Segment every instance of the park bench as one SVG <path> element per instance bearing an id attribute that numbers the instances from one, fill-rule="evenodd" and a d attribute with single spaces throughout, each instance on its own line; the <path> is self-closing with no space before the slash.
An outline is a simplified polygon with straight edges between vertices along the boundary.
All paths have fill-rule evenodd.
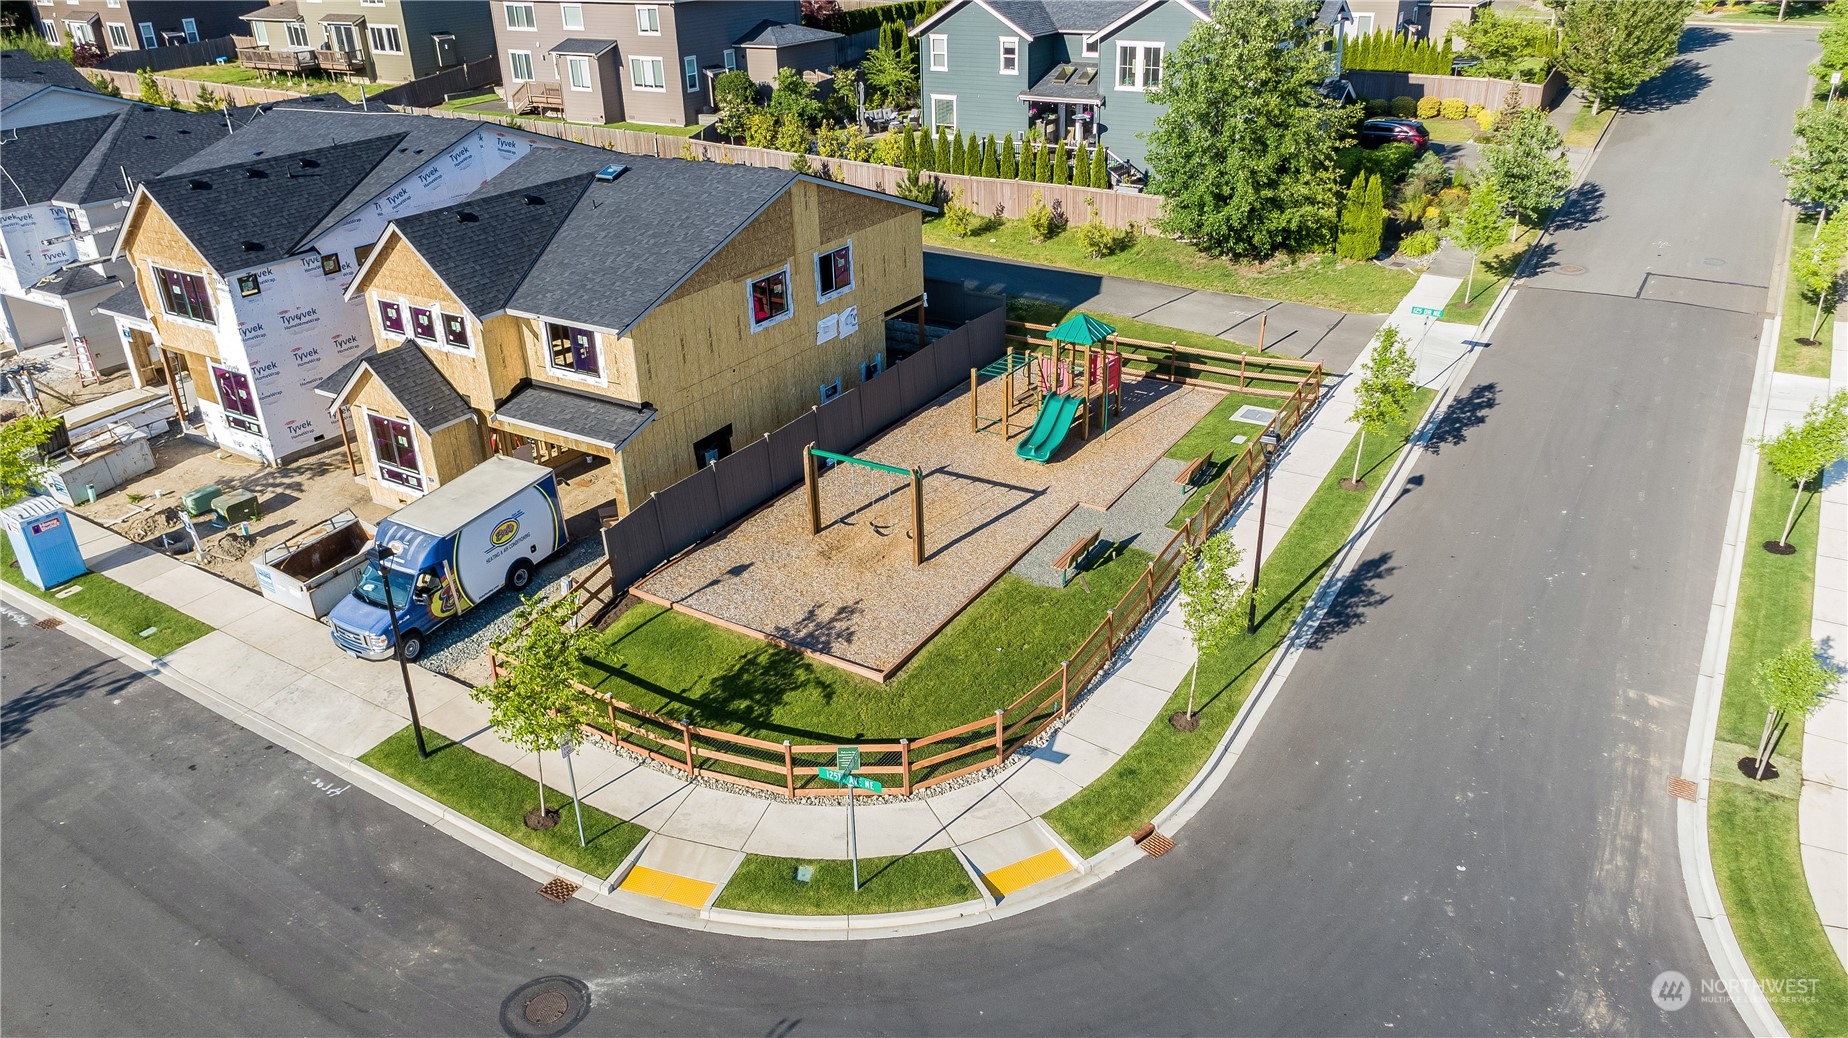
<path id="1" fill-rule="evenodd" d="M 1063 553 L 1051 562 L 1052 568 L 1060 572 L 1062 588 L 1068 586 L 1073 576 L 1077 578 L 1088 594 L 1091 590 L 1081 571 L 1085 559 L 1098 546 L 1101 536 L 1101 528 L 1085 536 L 1079 538 Z"/>
<path id="2" fill-rule="evenodd" d="M 1200 483 L 1204 482 L 1205 474 L 1210 471 L 1213 460 L 1212 452 L 1193 460 L 1175 475 L 1173 482 L 1181 486 L 1183 497 L 1191 493 Z"/>

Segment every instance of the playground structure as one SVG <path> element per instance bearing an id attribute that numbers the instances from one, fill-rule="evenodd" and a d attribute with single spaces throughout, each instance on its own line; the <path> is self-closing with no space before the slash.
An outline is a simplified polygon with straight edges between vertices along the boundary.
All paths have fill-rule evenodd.
<path id="1" fill-rule="evenodd" d="M 811 442 L 805 447 L 803 459 L 805 493 L 808 506 L 811 537 L 819 535 L 823 529 L 817 458 L 840 464 L 860 466 L 873 471 L 908 478 L 912 521 L 909 536 L 913 543 L 912 560 L 914 567 L 923 565 L 927 556 L 925 541 L 923 498 L 923 473 L 916 467 L 906 468 L 819 449 Z M 877 498 L 880 507 L 891 494 L 889 490 Z"/>
<path id="2" fill-rule="evenodd" d="M 999 423 L 1004 441 L 1013 437 L 1012 415 L 1022 401 L 1015 391 L 1015 370 L 1024 370 L 1038 414 L 1034 422 L 1022 428 L 1026 438 L 1016 446 L 1016 456 L 1044 464 L 1055 454 L 1077 420 L 1081 439 L 1090 440 L 1094 411 L 1101 431 L 1107 434 L 1112 417 L 1121 415 L 1122 354 L 1116 347 L 1115 328 L 1079 312 L 1047 332 L 1045 340 L 1027 339 L 1017 367 L 1015 347 L 1010 343 L 1001 375 L 1003 406 L 999 419 L 980 415 L 979 394 L 980 369 L 970 369 L 970 396 L 971 432 L 986 432 Z"/>

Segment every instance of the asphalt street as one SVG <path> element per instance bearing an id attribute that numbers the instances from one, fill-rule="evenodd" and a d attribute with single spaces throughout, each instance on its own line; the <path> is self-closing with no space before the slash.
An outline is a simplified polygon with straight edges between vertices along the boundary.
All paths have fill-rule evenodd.
<path id="1" fill-rule="evenodd" d="M 1600 211 L 1554 237 L 1549 271 L 1518 293 L 1404 496 L 1375 531 L 1367 557 L 1224 785 L 1163 859 L 1140 862 L 1089 891 L 1000 923 L 913 939 L 843 944 L 769 942 L 695 934 L 538 898 L 532 883 L 355 791 L 332 795 L 315 769 L 71 640 L 0 617 L 4 842 L 0 847 L 0 1030 L 8 1034 L 495 1034 L 499 1000 L 524 980 L 555 973 L 583 979 L 596 1005 L 574 1034 L 1700 1034 L 1739 1034 L 1743 1024 L 1722 1002 L 1662 1012 L 1646 986 L 1662 970 L 1713 976 L 1686 902 L 1666 781 L 1680 760 L 1760 321 L 1746 290 L 1769 282 L 1781 201 L 1769 159 L 1784 152 L 1813 39 L 1697 31 L 1682 63 L 1616 126 L 1593 170 Z M 1711 270 L 1706 296 L 1667 298 L 1649 282 Z"/>

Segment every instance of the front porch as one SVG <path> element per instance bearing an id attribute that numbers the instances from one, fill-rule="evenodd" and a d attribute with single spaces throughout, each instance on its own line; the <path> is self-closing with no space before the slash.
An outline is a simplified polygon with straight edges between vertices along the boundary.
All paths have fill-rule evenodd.
<path id="1" fill-rule="evenodd" d="M 1079 143 L 1095 144 L 1099 137 L 1099 110 L 1104 103 L 1101 89 L 1097 83 L 1098 69 L 1095 63 L 1068 63 L 1056 66 L 1031 87 L 1020 93 L 1019 99 L 1026 105 L 1029 131 L 1038 130 L 1044 140 L 1055 143 L 1062 140 L 1075 147 Z"/>

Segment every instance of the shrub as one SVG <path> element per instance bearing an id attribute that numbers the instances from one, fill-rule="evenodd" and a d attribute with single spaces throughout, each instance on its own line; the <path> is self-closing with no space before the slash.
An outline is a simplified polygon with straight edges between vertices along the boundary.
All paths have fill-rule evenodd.
<path id="1" fill-rule="evenodd" d="M 1404 179 L 1414 163 L 1412 146 L 1401 142 L 1393 142 L 1374 149 L 1365 149 L 1357 147 L 1346 148 L 1337 153 L 1335 162 L 1340 182 L 1344 185 L 1361 173 L 1370 173 L 1381 177 L 1385 187 L 1395 187 Z"/>
<path id="2" fill-rule="evenodd" d="M 1460 215 L 1468 207 L 1469 191 L 1461 186 L 1454 186 L 1443 190 L 1437 195 L 1435 206 L 1441 211 L 1443 222 L 1447 223 Z"/>
<path id="3" fill-rule="evenodd" d="M 1035 242 L 1046 242 L 1059 231 L 1059 227 L 1052 209 L 1044 200 L 1041 192 L 1035 190 L 1032 194 L 1029 206 L 1024 217 L 1029 231 L 1030 239 Z"/>
<path id="4" fill-rule="evenodd" d="M 942 207 L 942 216 L 945 228 L 956 238 L 965 238 L 980 232 L 986 226 L 986 220 L 962 202 L 960 192 L 954 192 Z"/>
<path id="5" fill-rule="evenodd" d="M 1485 106 L 1479 103 L 1471 103 L 1467 105 L 1465 118 L 1476 119 L 1484 109 Z"/>
<path id="6" fill-rule="evenodd" d="M 1406 257 L 1417 258 L 1429 255 L 1436 251 L 1440 243 L 1439 235 L 1429 230 L 1420 230 L 1404 237 L 1400 242 L 1398 252 Z"/>
<path id="7" fill-rule="evenodd" d="M 1477 112 L 1475 118 L 1480 131 L 1484 133 L 1490 133 L 1495 127 L 1499 112 L 1485 108 Z"/>
<path id="8" fill-rule="evenodd" d="M 1379 117 L 1386 116 L 1390 110 L 1390 103 L 1387 99 L 1379 98 L 1365 100 L 1365 114 L 1369 117 Z"/>
<path id="9" fill-rule="evenodd" d="M 157 81 L 151 69 L 144 68 L 137 71 L 139 90 L 138 100 L 146 104 L 167 107 L 172 106 L 172 101 Z"/>
<path id="10" fill-rule="evenodd" d="M 1077 230 L 1078 241 L 1088 257 L 1094 259 L 1101 259 L 1127 248 L 1133 236 L 1132 230 L 1114 228 L 1104 223 L 1098 215 L 1096 202 L 1086 197 L 1085 204 L 1090 211 L 1090 217 Z"/>
<path id="11" fill-rule="evenodd" d="M 778 122 L 775 133 L 774 148 L 781 151 L 803 154 L 808 152 L 811 136 L 807 126 L 798 115 L 784 114 Z"/>
<path id="12" fill-rule="evenodd" d="M 758 109 L 749 113 L 743 120 L 742 134 L 743 142 L 746 146 L 756 148 L 769 148 L 774 145 L 777 133 L 777 121 L 776 116 L 765 110 Z"/>
<path id="13" fill-rule="evenodd" d="M 895 184 L 894 193 L 900 197 L 921 204 L 934 205 L 937 199 L 938 185 L 935 178 L 921 175 L 917 168 L 907 169 L 906 175 Z"/>
<path id="14" fill-rule="evenodd" d="M 224 106 L 224 99 L 220 98 L 208 85 L 201 85 L 193 103 L 193 110 L 200 112 L 207 112 L 216 111 Z"/>
<path id="15" fill-rule="evenodd" d="M 91 68 L 96 66 L 105 56 L 102 50 L 96 43 L 79 43 L 72 46 L 69 60 L 72 65 L 78 68 Z"/>
<path id="16" fill-rule="evenodd" d="M 1392 99 L 1390 109 L 1393 116 L 1403 118 L 1413 117 L 1417 112 L 1417 101 L 1409 96 L 1400 96 Z"/>
<path id="17" fill-rule="evenodd" d="M 90 80 L 100 93 L 113 97 L 121 97 L 122 93 L 120 88 L 112 77 L 98 76 Z"/>
<path id="18" fill-rule="evenodd" d="M 1468 117 L 1468 103 L 1461 98 L 1444 98 L 1441 103 L 1440 113 L 1443 119 L 1458 120 Z"/>
<path id="19" fill-rule="evenodd" d="M 1416 103 L 1416 112 L 1418 117 L 1422 119 L 1436 118 L 1440 113 L 1442 107 L 1441 102 L 1438 98 L 1431 96 L 1426 96 L 1418 99 Z"/>

